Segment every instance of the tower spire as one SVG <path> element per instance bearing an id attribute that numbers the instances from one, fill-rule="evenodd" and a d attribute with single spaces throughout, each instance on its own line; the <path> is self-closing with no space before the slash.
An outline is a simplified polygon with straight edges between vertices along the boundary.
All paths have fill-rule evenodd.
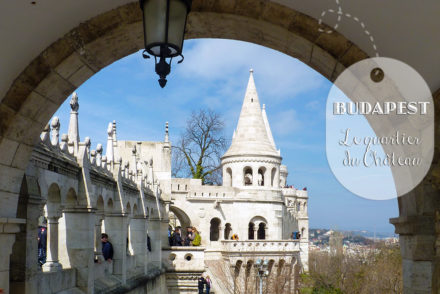
<path id="1" fill-rule="evenodd" d="M 274 143 L 272 143 L 268 133 L 269 125 L 265 123 L 263 114 L 261 109 L 258 95 L 253 75 L 254 71 L 250 68 L 250 74 L 237 127 L 230 147 L 223 157 L 238 155 L 265 155 L 279 157 L 279 155 L 275 147 Z"/>

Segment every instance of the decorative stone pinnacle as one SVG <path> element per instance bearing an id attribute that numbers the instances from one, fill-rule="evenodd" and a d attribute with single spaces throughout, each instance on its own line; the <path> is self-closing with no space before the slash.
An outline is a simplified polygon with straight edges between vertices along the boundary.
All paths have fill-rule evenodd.
<path id="1" fill-rule="evenodd" d="M 265 108 L 265 105 L 264 103 L 262 109 L 263 107 L 263 111 Z"/>
<path id="2" fill-rule="evenodd" d="M 72 97 L 70 103 L 70 104 L 72 111 L 77 112 L 79 108 L 78 97 L 77 93 L 75 92 L 73 92 Z"/>
<path id="3" fill-rule="evenodd" d="M 168 143 L 169 141 L 169 124 L 170 123 L 166 122 L 165 133 L 165 143 Z"/>
<path id="4" fill-rule="evenodd" d="M 110 136 L 111 136 L 113 132 L 113 124 L 111 123 L 109 123 L 107 131 L 109 137 Z"/>
<path id="5" fill-rule="evenodd" d="M 254 71 L 252 68 L 248 71 L 251 73 L 255 72 Z"/>
<path id="6" fill-rule="evenodd" d="M 98 143 L 97 146 L 96 151 L 100 154 L 102 154 L 103 148 L 101 143 Z"/>
<path id="7" fill-rule="evenodd" d="M 51 123 L 52 132 L 51 135 L 51 143 L 53 146 L 57 146 L 59 143 L 59 135 L 60 125 L 59 118 L 55 116 L 52 120 Z"/>
<path id="8" fill-rule="evenodd" d="M 52 119 L 51 124 L 52 129 L 58 129 L 59 131 L 60 125 L 59 118 L 56 116 Z"/>
<path id="9" fill-rule="evenodd" d="M 91 140 L 90 137 L 85 137 L 85 141 L 84 142 L 87 148 L 90 148 L 91 144 Z"/>
<path id="10" fill-rule="evenodd" d="M 134 145 L 132 149 L 132 154 L 135 155 L 136 155 L 136 145 Z"/>

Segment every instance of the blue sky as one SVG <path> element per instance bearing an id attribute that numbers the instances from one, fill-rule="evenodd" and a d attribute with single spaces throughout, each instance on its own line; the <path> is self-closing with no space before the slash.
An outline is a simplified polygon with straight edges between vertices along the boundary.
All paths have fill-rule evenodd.
<path id="1" fill-rule="evenodd" d="M 249 43 L 227 40 L 203 39 L 186 41 L 184 50 L 185 60 L 182 64 L 173 63 L 167 86 L 163 90 L 159 87 L 152 60 L 144 60 L 139 52 L 113 63 L 96 74 L 77 89 L 80 104 L 79 115 L 81 141 L 87 136 L 91 138 L 93 150 L 98 143 L 106 144 L 106 130 L 109 122 L 116 119 L 118 140 L 131 140 L 160 141 L 164 138 L 164 122 L 169 121 L 171 141 L 176 139 L 185 126 L 186 120 L 192 111 L 202 107 L 211 108 L 221 113 L 226 122 L 225 137 L 230 139 L 237 122 L 249 75 L 249 69 L 253 67 L 255 81 L 261 103 L 265 106 L 276 144 L 289 170 L 288 184 L 300 188 L 307 187 L 309 191 L 309 215 L 311 228 L 331 228 L 344 230 L 353 229 L 357 230 L 364 229 L 392 233 L 394 228 L 388 222 L 388 218 L 398 216 L 397 200 L 377 201 L 363 199 L 347 191 L 336 179 L 329 168 L 326 156 L 325 115 L 327 97 L 332 85 L 326 78 L 298 60 L 273 50 Z M 55 114 L 61 118 L 61 133 L 67 133 L 69 113 L 69 97 Z"/>

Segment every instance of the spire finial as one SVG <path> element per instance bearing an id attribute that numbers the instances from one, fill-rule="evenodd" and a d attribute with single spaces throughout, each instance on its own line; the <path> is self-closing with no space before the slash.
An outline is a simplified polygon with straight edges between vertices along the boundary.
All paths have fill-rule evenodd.
<path id="1" fill-rule="evenodd" d="M 77 112 L 79 108 L 78 97 L 77 93 L 75 92 L 73 92 L 71 99 L 70 104 L 72 111 L 73 111 Z"/>
<path id="2" fill-rule="evenodd" d="M 264 111 L 265 109 L 265 105 L 264 103 L 262 108 L 263 108 Z"/>
<path id="3" fill-rule="evenodd" d="M 252 68 L 248 71 L 252 74 L 253 74 L 254 70 Z"/>
<path id="4" fill-rule="evenodd" d="M 167 120 L 165 128 L 165 142 L 168 143 L 169 141 L 169 124 Z"/>

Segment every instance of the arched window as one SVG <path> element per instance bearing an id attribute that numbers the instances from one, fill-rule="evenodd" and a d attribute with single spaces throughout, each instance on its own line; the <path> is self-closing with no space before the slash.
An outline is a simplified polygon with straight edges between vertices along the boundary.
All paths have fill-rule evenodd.
<path id="1" fill-rule="evenodd" d="M 301 209 L 301 204 L 299 201 L 297 204 L 297 211 L 298 213 Z"/>
<path id="2" fill-rule="evenodd" d="M 230 222 L 229 224 L 228 222 L 225 226 L 224 233 L 224 238 L 225 240 L 229 240 L 231 236 L 230 237 L 232 229 Z"/>
<path id="3" fill-rule="evenodd" d="M 255 238 L 254 234 L 255 228 L 255 224 L 252 222 L 250 222 L 248 226 L 248 239 L 250 240 L 254 240 Z"/>
<path id="4" fill-rule="evenodd" d="M 253 175 L 252 168 L 248 167 L 245 167 L 243 171 L 245 173 L 243 174 L 244 178 L 243 181 L 245 186 L 249 186 L 252 185 L 253 181 Z"/>
<path id="5" fill-rule="evenodd" d="M 210 224 L 210 241 L 218 241 L 219 239 L 220 234 L 219 233 L 219 228 L 221 223 L 220 219 L 216 218 L 212 218 Z"/>
<path id="6" fill-rule="evenodd" d="M 266 236 L 265 237 L 266 224 L 262 222 L 261 222 L 258 227 L 257 235 L 257 239 L 261 240 L 265 240 Z"/>
<path id="7" fill-rule="evenodd" d="M 264 179 L 264 177 L 266 169 L 263 167 L 262 167 L 258 169 L 258 186 L 264 186 L 265 177 Z"/>
<path id="8" fill-rule="evenodd" d="M 305 228 L 302 228 L 301 231 L 301 238 L 304 238 Z"/>

